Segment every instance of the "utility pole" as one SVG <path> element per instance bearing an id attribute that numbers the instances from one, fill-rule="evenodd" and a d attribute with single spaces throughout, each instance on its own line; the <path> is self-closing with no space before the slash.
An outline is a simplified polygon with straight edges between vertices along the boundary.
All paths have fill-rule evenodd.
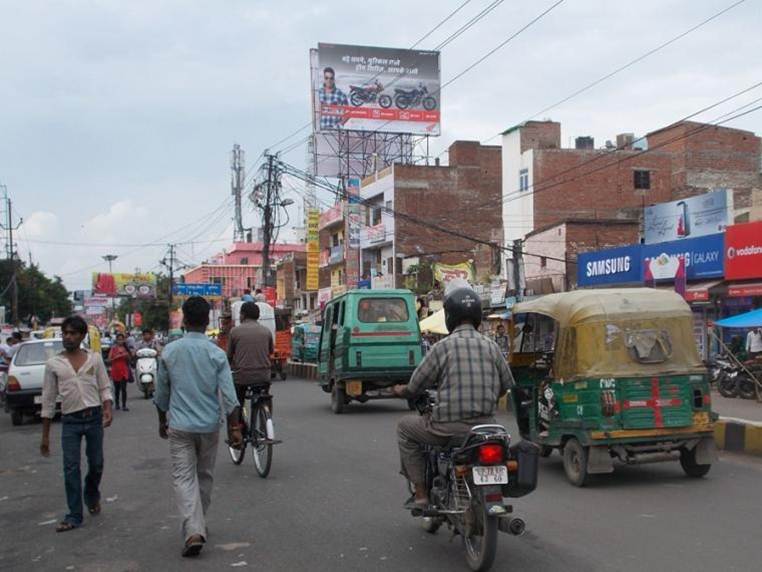
<path id="1" fill-rule="evenodd" d="M 6 232 L 6 254 L 7 258 L 11 263 L 12 274 L 10 288 L 11 286 L 11 321 L 13 325 L 18 325 L 18 286 L 17 275 L 18 267 L 16 263 L 16 253 L 13 232 L 19 228 L 23 222 L 21 218 L 16 226 L 13 225 L 12 207 L 12 202 L 7 193 L 7 187 L 4 185 L 0 185 L 0 189 L 2 189 L 2 198 L 5 208 L 6 219 L 4 224 L 0 224 L 0 228 Z"/>
<path id="2" fill-rule="evenodd" d="M 274 156 L 268 154 L 267 172 L 266 193 L 263 208 L 263 236 L 262 259 L 262 267 L 263 287 L 269 286 L 270 263 L 270 245 L 272 238 L 272 203 L 274 196 L 278 196 L 276 182 L 274 181 L 275 175 L 273 167 Z"/>
<path id="3" fill-rule="evenodd" d="M 168 256 L 161 260 L 161 264 L 168 268 L 169 272 L 169 289 L 168 296 L 170 313 L 171 311 L 173 302 L 174 270 L 176 258 L 175 257 L 176 244 L 168 244 L 169 253 Z"/>
<path id="4" fill-rule="evenodd" d="M 515 284 L 516 300 L 521 301 L 523 297 L 524 290 L 523 283 L 524 285 L 523 266 L 523 242 L 520 238 L 513 241 L 513 254 L 512 261 Z"/>
<path id="5" fill-rule="evenodd" d="M 246 241 L 246 235 L 242 220 L 242 195 L 245 179 L 245 153 L 238 144 L 234 144 L 231 156 L 231 193 L 234 197 L 235 210 L 234 217 L 234 242 L 242 242 Z"/>

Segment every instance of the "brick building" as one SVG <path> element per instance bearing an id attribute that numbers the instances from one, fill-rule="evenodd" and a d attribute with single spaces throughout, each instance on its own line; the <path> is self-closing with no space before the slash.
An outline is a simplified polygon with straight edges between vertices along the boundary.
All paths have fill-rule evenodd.
<path id="1" fill-rule="evenodd" d="M 484 280 L 494 273 L 494 249 L 417 223 L 384 211 L 386 207 L 441 227 L 498 244 L 502 235 L 500 210 L 495 207 L 500 199 L 501 170 L 499 146 L 484 146 L 472 141 L 457 141 L 449 147 L 449 166 L 394 165 L 363 181 L 361 187 L 361 197 L 371 205 L 365 207 L 365 224 L 360 233 L 361 276 L 372 280 L 374 287 L 403 287 L 406 268 L 422 261 L 452 263 L 474 260 L 478 276 Z"/>
<path id="2" fill-rule="evenodd" d="M 593 251 L 624 244 L 631 244 L 638 241 L 640 230 L 640 223 L 636 221 L 617 219 L 582 220 L 570 219 L 538 229 L 527 234 L 524 243 L 525 252 L 532 254 L 524 256 L 524 264 L 527 293 L 542 294 L 565 291 L 575 288 L 577 273 L 576 262 L 578 253 Z"/>
<path id="3" fill-rule="evenodd" d="M 649 148 L 657 148 L 670 154 L 672 163 L 671 190 L 671 201 L 705 193 L 718 188 L 733 189 L 734 217 L 737 222 L 747 222 L 755 217 L 751 209 L 762 202 L 762 176 L 761 139 L 751 132 L 738 129 L 692 122 L 682 123 L 655 131 L 647 135 Z"/>
<path id="4" fill-rule="evenodd" d="M 301 312 L 305 313 L 317 307 L 317 293 L 306 291 L 307 255 L 305 251 L 288 253 L 276 263 L 276 281 L 278 305 L 292 309 L 297 313 Z"/>
<path id="5" fill-rule="evenodd" d="M 616 147 L 609 143 L 602 149 L 595 149 L 591 137 L 577 137 L 575 148 L 561 148 L 561 125 L 552 121 L 530 121 L 504 131 L 502 145 L 502 219 L 505 244 L 509 245 L 538 229 L 544 229 L 565 220 L 609 220 L 641 221 L 644 206 L 702 194 L 718 188 L 733 189 L 735 222 L 753 220 L 760 215 L 762 201 L 762 183 L 760 151 L 760 138 L 747 131 L 692 122 L 685 122 L 649 133 L 644 141 L 637 141 L 632 134 L 618 134 Z M 638 242 L 638 236 L 621 244 Z"/>
<path id="6" fill-rule="evenodd" d="M 253 290 L 260 286 L 258 282 L 262 264 L 262 243 L 258 242 L 251 243 L 234 243 L 230 250 L 221 252 L 199 265 L 182 274 L 185 283 L 213 283 L 222 285 L 223 296 L 227 298 L 241 296 L 245 289 Z M 305 252 L 305 244 L 272 244 L 270 251 L 272 264 L 287 254 L 294 252 Z"/>

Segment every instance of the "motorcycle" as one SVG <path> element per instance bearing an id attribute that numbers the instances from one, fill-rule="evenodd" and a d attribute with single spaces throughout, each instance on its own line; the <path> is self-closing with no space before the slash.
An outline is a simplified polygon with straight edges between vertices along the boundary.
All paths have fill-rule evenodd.
<path id="1" fill-rule="evenodd" d="M 139 387 L 143 393 L 146 400 L 154 395 L 156 377 L 158 368 L 158 352 L 150 348 L 143 348 L 136 351 L 136 376 Z"/>
<path id="2" fill-rule="evenodd" d="M 381 93 L 384 88 L 380 82 L 376 81 L 372 86 L 362 86 L 350 85 L 350 93 L 349 98 L 352 105 L 358 107 L 366 103 L 373 103 L 378 99 L 379 106 L 386 109 L 392 105 L 392 99 L 389 95 Z"/>
<path id="3" fill-rule="evenodd" d="M 429 95 L 427 87 L 421 83 L 417 89 L 407 90 L 396 88 L 394 102 L 397 107 L 402 110 L 417 106 L 422 105 L 425 110 L 429 111 L 434 110 L 437 106 L 437 102 L 435 98 Z"/>
<path id="4" fill-rule="evenodd" d="M 733 398 L 740 397 L 744 399 L 756 399 L 756 383 L 752 377 L 744 370 L 726 356 L 718 356 L 707 363 L 711 382 L 716 384 L 717 389 L 722 396 L 728 398 Z M 746 362 L 745 365 L 747 369 L 754 367 L 754 362 Z"/>
<path id="5" fill-rule="evenodd" d="M 509 499 L 527 495 L 536 488 L 538 467 L 539 446 L 525 440 L 511 447 L 511 438 L 503 426 L 496 424 L 474 425 L 467 435 L 453 438 L 447 446 L 441 447 L 426 446 L 426 482 L 429 492 L 429 506 L 412 510 L 413 516 L 422 517 L 422 526 L 427 533 L 435 534 L 444 523 L 453 534 L 462 536 L 468 566 L 475 571 L 486 571 L 492 566 L 496 553 L 498 531 L 518 536 L 525 532 L 525 521 L 513 515 Z M 415 406 L 422 415 L 431 411 L 433 397 L 428 392 L 415 401 Z"/>
<path id="6" fill-rule="evenodd" d="M 707 366 L 710 378 L 710 383 L 714 384 L 721 395 L 727 398 L 734 398 L 738 396 L 738 385 L 737 383 L 738 369 L 727 356 L 719 355 L 707 361 Z"/>

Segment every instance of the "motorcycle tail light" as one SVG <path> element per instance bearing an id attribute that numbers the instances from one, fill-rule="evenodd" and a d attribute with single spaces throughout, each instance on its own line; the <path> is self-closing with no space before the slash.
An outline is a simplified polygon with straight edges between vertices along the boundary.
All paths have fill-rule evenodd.
<path id="1" fill-rule="evenodd" d="M 480 446 L 478 450 L 478 459 L 480 463 L 488 465 L 501 463 L 504 459 L 504 446 L 501 444 L 493 443 L 489 443 Z"/>
<path id="2" fill-rule="evenodd" d="M 13 376 L 9 376 L 7 381 L 6 388 L 6 392 L 13 392 L 21 390 L 21 386 L 17 378 Z"/>

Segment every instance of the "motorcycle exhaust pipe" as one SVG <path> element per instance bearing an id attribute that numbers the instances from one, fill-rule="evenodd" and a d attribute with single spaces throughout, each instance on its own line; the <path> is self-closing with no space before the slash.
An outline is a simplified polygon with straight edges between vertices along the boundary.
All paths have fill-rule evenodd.
<path id="1" fill-rule="evenodd" d="M 498 527 L 501 532 L 509 533 L 515 536 L 520 536 L 524 534 L 526 528 L 526 524 L 524 520 L 515 516 L 514 518 L 501 518 L 498 523 Z"/>

